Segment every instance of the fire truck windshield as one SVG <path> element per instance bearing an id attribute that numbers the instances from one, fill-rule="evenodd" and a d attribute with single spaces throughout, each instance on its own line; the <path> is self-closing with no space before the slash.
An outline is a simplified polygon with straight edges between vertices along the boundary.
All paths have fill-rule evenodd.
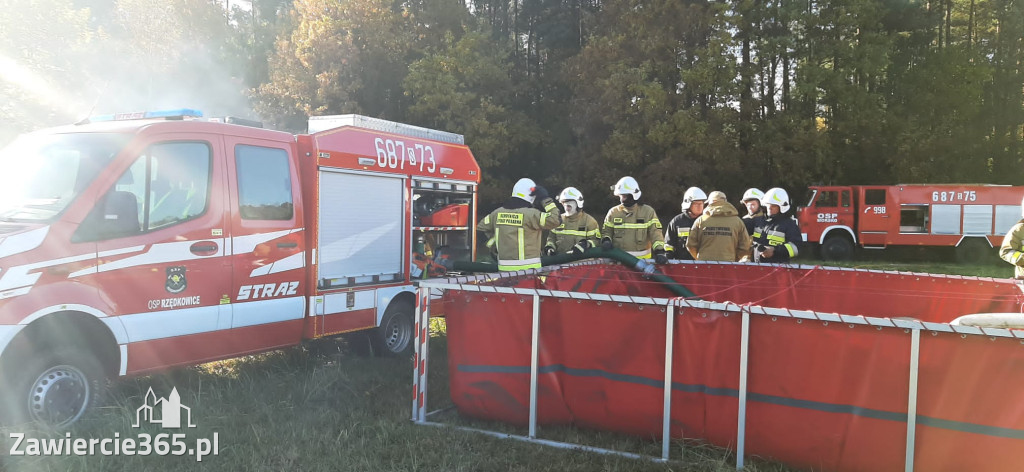
<path id="1" fill-rule="evenodd" d="M 107 133 L 84 133 L 54 134 L 34 133 L 21 136 L 9 145 L 0 150 L 0 220 L 30 222 L 50 220 L 58 215 L 85 189 L 126 143 L 130 135 Z"/>

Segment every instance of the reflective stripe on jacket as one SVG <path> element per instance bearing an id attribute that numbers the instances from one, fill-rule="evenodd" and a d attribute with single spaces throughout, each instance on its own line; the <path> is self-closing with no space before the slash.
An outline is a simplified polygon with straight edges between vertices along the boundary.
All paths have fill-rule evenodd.
<path id="1" fill-rule="evenodd" d="M 755 228 L 762 226 L 766 217 L 763 209 L 759 209 L 758 213 L 752 214 L 748 214 L 742 217 L 743 221 L 746 226 L 748 233 L 753 236 Z"/>
<path id="2" fill-rule="evenodd" d="M 532 207 L 509 209 L 500 207 L 482 219 L 478 225 L 476 230 L 484 232 L 487 237 L 487 246 L 497 251 L 498 266 L 500 271 L 533 269 L 541 267 L 540 259 L 541 255 L 543 231 L 553 229 L 561 223 L 557 205 L 549 198 L 544 201 L 544 212 Z"/>
<path id="3" fill-rule="evenodd" d="M 782 214 L 778 214 L 765 219 L 763 224 L 754 230 L 753 239 L 755 262 L 781 263 L 788 262 L 799 254 L 797 243 L 801 241 L 801 233 L 795 220 Z M 760 251 L 768 247 L 774 248 L 774 252 L 771 258 L 765 258 L 760 255 Z"/>
<path id="4" fill-rule="evenodd" d="M 692 260 L 693 258 L 686 248 L 686 241 L 689 236 L 691 228 L 696 218 L 691 216 L 688 210 L 674 217 L 668 225 L 665 234 L 665 248 L 669 257 L 682 260 Z"/>
<path id="5" fill-rule="evenodd" d="M 604 238 L 610 238 L 616 248 L 623 250 L 639 258 L 650 258 L 653 250 L 664 249 L 665 244 L 662 232 L 662 225 L 653 208 L 648 205 L 636 204 L 631 208 L 621 204 L 609 210 L 604 221 L 602 232 Z"/>
<path id="6" fill-rule="evenodd" d="M 568 252 L 579 242 L 583 240 L 589 241 L 592 247 L 598 245 L 601 238 L 601 234 L 598 223 L 595 218 L 584 212 L 580 211 L 571 216 L 563 216 L 561 224 L 549 233 L 545 247 L 554 247 L 557 253 L 564 253 Z"/>

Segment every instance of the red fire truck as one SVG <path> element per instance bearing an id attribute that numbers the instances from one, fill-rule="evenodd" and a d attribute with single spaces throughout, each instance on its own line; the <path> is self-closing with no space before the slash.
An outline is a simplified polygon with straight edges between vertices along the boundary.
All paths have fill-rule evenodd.
<path id="1" fill-rule="evenodd" d="M 167 112 L 104 116 L 85 123 L 23 135 L 0 152 L 0 380 L 0 405 L 8 419 L 66 425 L 76 421 L 97 397 L 104 379 L 221 359 L 298 344 L 304 340 L 371 328 L 377 351 L 408 355 L 414 331 L 414 279 L 425 275 L 424 246 L 446 247 L 472 258 L 479 166 L 460 135 L 353 115 L 310 118 L 308 134 L 297 134 L 200 119 L 202 114 L 188 109 Z"/>
<path id="2" fill-rule="evenodd" d="M 965 185 L 902 184 L 889 186 L 811 186 L 812 196 L 807 206 L 798 209 L 798 218 L 804 241 L 819 244 L 823 259 L 838 260 L 850 258 L 856 246 L 867 248 L 884 248 L 890 246 L 919 246 L 956 247 L 957 261 L 979 261 L 996 250 L 1006 232 L 1021 218 L 1021 200 L 1024 195 L 1024 187 L 989 185 Z"/>

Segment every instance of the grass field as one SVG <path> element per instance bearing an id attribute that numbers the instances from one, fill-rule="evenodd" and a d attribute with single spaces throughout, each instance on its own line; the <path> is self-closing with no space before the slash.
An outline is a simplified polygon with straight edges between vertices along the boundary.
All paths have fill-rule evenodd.
<path id="1" fill-rule="evenodd" d="M 113 382 L 104 406 L 67 432 L 28 431 L 22 428 L 4 430 L 0 469 L 14 471 L 85 470 L 216 470 L 461 471 L 734 471 L 735 459 L 728 451 L 700 444 L 675 442 L 672 454 L 675 461 L 665 464 L 578 451 L 563 450 L 455 430 L 413 425 L 410 421 L 411 360 L 360 356 L 365 338 L 354 336 L 345 340 L 323 341 L 297 348 L 177 370 L 162 374 Z M 133 428 L 137 410 L 150 387 L 160 397 L 166 397 L 175 386 L 184 405 L 190 407 L 195 428 L 186 430 L 185 442 L 190 446 L 198 439 L 212 439 L 216 433 L 220 452 L 197 461 L 192 456 L 45 457 L 10 457 L 12 431 L 30 438 L 124 438 L 147 432 L 154 436 L 164 431 L 157 426 Z M 661 441 L 568 428 L 541 428 L 540 437 L 659 456 Z M 1002 277 L 1012 276 L 1010 265 L 962 265 L 926 262 L 869 260 L 842 265 L 863 268 Z M 431 354 L 431 409 L 448 406 L 444 355 L 446 348 L 442 322 L 435 323 Z M 525 435 L 525 430 L 463 419 L 453 412 L 443 414 L 443 421 Z M 745 471 L 786 471 L 783 465 L 748 459 Z"/>

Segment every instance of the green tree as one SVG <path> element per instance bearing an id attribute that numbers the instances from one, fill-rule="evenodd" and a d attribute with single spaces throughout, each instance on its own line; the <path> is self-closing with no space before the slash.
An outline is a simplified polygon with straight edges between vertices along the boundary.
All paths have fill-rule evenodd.
<path id="1" fill-rule="evenodd" d="M 402 119 L 406 107 L 401 88 L 413 52 L 414 28 L 409 12 L 392 2 L 383 0 L 296 0 L 291 16 L 292 31 L 278 38 L 276 53 L 270 64 L 270 82 L 258 87 L 257 96 L 259 109 L 264 115 L 288 129 L 303 129 L 306 116 L 347 113 L 361 113 L 387 119 Z"/>
<path id="2" fill-rule="evenodd" d="M 113 112 L 144 109 L 198 108 L 209 115 L 238 114 L 249 109 L 244 87 L 245 64 L 244 56 L 231 39 L 234 34 L 221 0 L 118 0 L 111 32 L 97 45 L 89 68 L 97 91 L 97 112 Z"/>
<path id="3" fill-rule="evenodd" d="M 530 119 L 524 112 L 513 107 L 516 90 L 510 78 L 510 64 L 505 60 L 508 52 L 490 40 L 487 33 L 471 32 L 456 42 L 450 34 L 447 47 L 413 63 L 404 84 L 406 92 L 414 104 L 409 109 L 409 119 L 416 124 L 463 134 L 481 166 L 482 176 L 480 203 L 484 208 L 492 207 L 508 196 L 513 182 L 520 177 L 529 176 L 542 181 L 539 176 L 529 174 L 528 169 L 536 167 L 536 163 L 523 158 L 524 153 L 542 134 L 538 124 Z"/>
<path id="4" fill-rule="evenodd" d="M 728 183 L 742 171 L 735 124 L 738 112 L 732 105 L 736 97 L 736 62 L 731 52 L 733 44 L 724 4 L 698 1 L 670 1 L 642 2 L 625 0 L 604 3 L 597 31 L 571 63 L 572 84 L 574 95 L 572 122 L 578 144 L 569 161 L 569 167 L 580 170 L 589 201 L 604 209 L 615 203 L 607 189 L 622 175 L 631 175 L 637 179 L 644 193 L 644 199 L 666 218 L 677 211 L 683 190 L 691 185 L 732 191 Z"/>
<path id="5" fill-rule="evenodd" d="M 76 8 L 70 0 L 0 0 L 0 123 L 0 142 L 6 142 L 18 133 L 57 122 L 66 123 L 88 112 L 91 103 L 80 94 L 80 85 L 83 79 L 81 59 L 95 41 L 94 31 L 88 25 L 89 11 Z"/>

